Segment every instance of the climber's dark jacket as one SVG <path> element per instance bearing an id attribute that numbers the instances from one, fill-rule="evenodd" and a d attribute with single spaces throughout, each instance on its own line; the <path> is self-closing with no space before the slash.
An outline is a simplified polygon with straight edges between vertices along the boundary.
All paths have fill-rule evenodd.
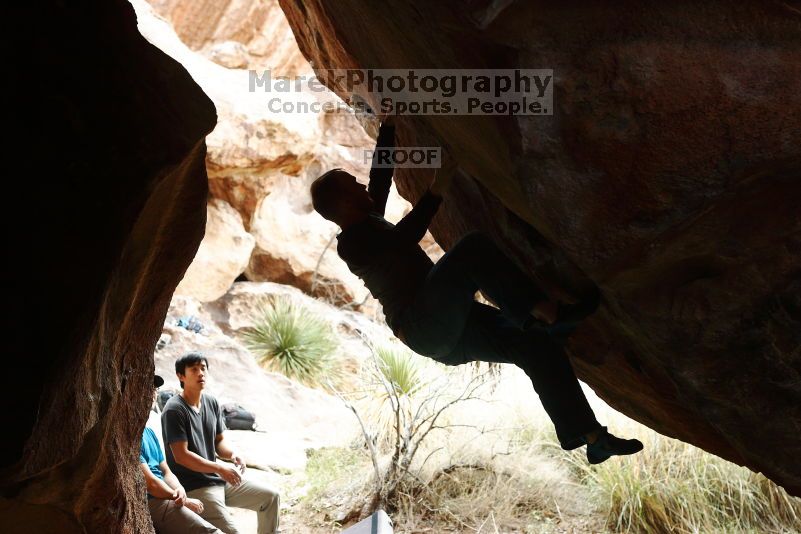
<path id="1" fill-rule="evenodd" d="M 372 294 L 381 303 L 388 324 L 397 336 L 400 312 L 408 305 L 422 285 L 433 264 L 418 243 L 423 237 L 442 200 L 439 196 L 426 192 L 419 200 L 412 210 L 394 226 L 383 218 L 393 173 L 393 168 L 381 168 L 376 165 L 376 155 L 381 148 L 390 148 L 394 146 L 394 127 L 382 125 L 379 133 L 370 176 L 368 191 L 374 203 L 375 210 L 364 220 L 348 227 L 337 236 L 337 252 L 352 272 L 362 279 Z"/>

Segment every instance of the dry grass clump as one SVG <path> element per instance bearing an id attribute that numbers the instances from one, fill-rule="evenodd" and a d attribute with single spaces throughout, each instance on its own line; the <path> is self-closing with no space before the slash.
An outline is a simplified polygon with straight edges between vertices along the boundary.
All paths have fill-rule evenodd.
<path id="1" fill-rule="evenodd" d="M 651 534 L 684 534 L 713 532 L 730 533 L 750 532 L 787 534 L 801 531 L 801 499 L 790 497 L 786 492 L 764 477 L 685 443 L 665 437 L 618 414 L 613 420 L 622 435 L 638 437 L 644 444 L 644 451 L 624 459 L 614 459 L 593 467 L 574 460 L 581 481 L 592 491 L 605 514 L 608 529 L 614 532 L 631 532 Z"/>
<path id="2" fill-rule="evenodd" d="M 571 518 L 584 517 L 592 513 L 592 507 L 587 505 L 587 490 L 570 479 L 566 467 L 547 457 L 537 446 L 529 445 L 509 450 L 507 455 L 477 455 L 464 462 L 441 466 L 425 479 L 409 479 L 398 496 L 397 509 L 393 519 L 403 532 L 418 532 L 423 524 L 433 532 L 543 532 L 563 521 L 565 514 Z"/>
<path id="3" fill-rule="evenodd" d="M 638 438 L 646 445 L 643 452 L 627 457 L 615 457 L 597 466 L 588 465 L 583 448 L 568 453 L 559 448 L 552 426 L 530 388 L 529 380 L 504 370 L 502 383 L 491 384 L 492 377 L 475 380 L 480 371 L 466 366 L 456 369 L 433 365 L 397 348 L 377 348 L 373 369 L 362 376 L 361 402 L 350 405 L 361 414 L 361 432 L 350 452 L 341 452 L 349 461 L 309 461 L 316 481 L 314 502 L 336 502 L 344 511 L 337 516 L 347 523 L 370 513 L 377 504 L 385 507 L 395 523 L 395 532 L 543 533 L 548 532 L 600 532 L 660 534 L 721 533 L 801 533 L 801 500 L 791 497 L 767 479 L 682 442 L 666 438 L 591 399 L 599 418 L 615 435 Z M 427 424 L 431 414 L 437 414 L 435 425 Z M 335 475 L 323 475 L 329 468 Z"/>
<path id="4" fill-rule="evenodd" d="M 374 389 L 364 412 L 370 414 L 365 420 L 381 455 L 378 464 L 391 467 L 383 473 L 383 482 L 393 484 L 384 503 L 392 514 L 397 532 L 541 532 L 543 524 L 558 523 L 563 512 L 584 517 L 591 510 L 582 494 L 587 492 L 578 483 L 570 481 L 570 464 L 553 458 L 553 431 L 547 423 L 524 408 L 519 415 L 497 387 L 498 370 L 472 367 L 450 368 L 421 362 L 417 356 L 379 347 L 374 372 L 365 374 Z M 403 462 L 411 456 L 406 453 L 418 446 L 419 450 L 408 465 Z M 401 469 L 391 469 L 393 460 L 402 465 Z M 400 424 L 400 440 L 396 440 L 398 420 Z M 426 422 L 435 416 L 437 422 L 432 426 Z"/>
<path id="5" fill-rule="evenodd" d="M 326 447 L 309 452 L 305 471 L 307 490 L 303 500 L 318 511 L 322 511 L 321 501 L 331 505 L 347 505 L 354 495 L 362 493 L 369 481 L 370 473 L 370 461 L 366 451 L 360 448 L 348 447 Z"/>

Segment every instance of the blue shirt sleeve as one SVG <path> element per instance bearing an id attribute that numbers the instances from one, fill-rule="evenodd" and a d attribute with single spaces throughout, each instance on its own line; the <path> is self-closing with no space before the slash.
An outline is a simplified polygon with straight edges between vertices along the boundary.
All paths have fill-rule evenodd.
<path id="1" fill-rule="evenodd" d="M 152 429 L 148 429 L 151 431 L 152 437 L 153 445 L 157 451 L 156 456 L 157 463 L 160 464 L 165 461 L 164 451 L 162 449 L 155 433 Z"/>
<path id="2" fill-rule="evenodd" d="M 148 463 L 147 457 L 146 459 L 147 451 L 146 443 L 147 437 L 147 432 L 148 428 L 145 428 L 142 438 L 140 448 L 139 462 L 146 464 Z"/>

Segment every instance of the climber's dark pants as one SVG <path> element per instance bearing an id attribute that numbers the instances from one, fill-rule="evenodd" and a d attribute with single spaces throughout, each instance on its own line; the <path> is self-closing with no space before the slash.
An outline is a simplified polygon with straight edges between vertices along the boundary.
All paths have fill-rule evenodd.
<path id="1" fill-rule="evenodd" d="M 401 329 L 407 345 L 414 351 L 448 365 L 457 365 L 472 361 L 511 363 L 525 370 L 555 427 L 557 436 L 563 448 L 570 449 L 580 446 L 582 436 L 600 427 L 588 403 L 562 346 L 562 341 L 544 329 L 530 326 L 531 318 L 530 312 L 535 303 L 546 298 L 533 282 L 484 234 L 473 232 L 461 239 L 432 269 L 417 296 L 401 316 Z M 475 292 L 481 289 L 501 310 L 474 301 Z"/>

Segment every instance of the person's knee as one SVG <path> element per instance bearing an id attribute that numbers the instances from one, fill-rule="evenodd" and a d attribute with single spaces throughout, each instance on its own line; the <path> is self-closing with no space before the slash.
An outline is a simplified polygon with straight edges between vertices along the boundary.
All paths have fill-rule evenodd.
<path id="1" fill-rule="evenodd" d="M 262 506 L 262 510 L 266 510 L 271 508 L 275 508 L 277 510 L 280 506 L 280 496 L 279 492 L 271 489 L 265 491 L 264 498 L 264 504 Z"/>
<path id="2" fill-rule="evenodd" d="M 477 230 L 473 230 L 465 234 L 459 241 L 459 243 L 463 243 L 466 245 L 479 246 L 483 246 L 489 243 L 493 243 L 489 236 L 482 232 Z"/>
<path id="3" fill-rule="evenodd" d="M 491 238 L 482 232 L 478 231 L 470 231 L 461 238 L 454 246 L 452 250 L 458 253 L 476 254 L 480 254 L 491 248 L 495 247 L 494 243 Z"/>

